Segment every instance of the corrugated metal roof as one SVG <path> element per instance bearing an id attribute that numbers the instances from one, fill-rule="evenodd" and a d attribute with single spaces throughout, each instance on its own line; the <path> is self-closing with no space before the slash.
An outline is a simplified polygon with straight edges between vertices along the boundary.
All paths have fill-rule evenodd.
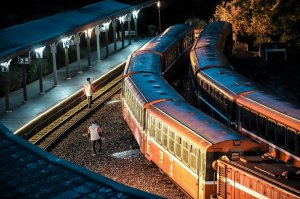
<path id="1" fill-rule="evenodd" d="M 14 134 L 0 123 L 0 156 L 1 162 L 0 173 L 0 198 L 161 198 L 161 197 L 126 186 L 105 177 L 92 172 L 84 168 L 71 163 L 49 153 L 30 143 L 26 140 Z"/>

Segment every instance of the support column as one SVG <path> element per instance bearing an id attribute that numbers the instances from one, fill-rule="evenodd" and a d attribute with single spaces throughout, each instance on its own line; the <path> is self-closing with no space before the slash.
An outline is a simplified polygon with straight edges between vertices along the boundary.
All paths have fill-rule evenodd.
<path id="1" fill-rule="evenodd" d="M 113 20 L 112 23 L 113 30 L 113 34 L 114 48 L 114 52 L 118 51 L 117 50 L 117 46 L 116 35 L 116 29 L 117 25 L 116 20 Z"/>
<path id="2" fill-rule="evenodd" d="M 80 50 L 80 37 L 82 33 L 79 32 L 75 34 L 75 42 L 76 46 L 77 60 L 78 69 L 77 73 L 82 73 L 81 65 L 80 61 L 81 63 Z"/>
<path id="3" fill-rule="evenodd" d="M 5 79 L 5 105 L 6 109 L 5 107 L 6 112 L 11 112 L 9 100 L 9 92 L 10 84 L 10 80 L 8 76 L 8 74 Z"/>
<path id="4" fill-rule="evenodd" d="M 40 90 L 40 94 L 45 94 L 43 87 L 43 76 L 42 67 L 43 69 L 42 61 L 44 60 L 40 59 L 38 60 L 39 68 L 38 66 L 39 70 L 39 82 Z"/>
<path id="5" fill-rule="evenodd" d="M 86 33 L 87 45 L 88 60 L 88 67 L 92 67 L 91 60 L 91 49 L 90 44 L 91 34 L 93 29 L 92 28 L 88 29 L 85 33 Z"/>
<path id="6" fill-rule="evenodd" d="M 65 60 L 66 74 L 66 79 L 71 79 L 69 72 L 69 60 L 68 51 L 68 47 L 63 48 L 65 49 Z"/>
<path id="7" fill-rule="evenodd" d="M 131 14 L 128 14 L 126 18 L 126 20 L 128 23 L 128 34 L 129 46 L 131 43 Z"/>
<path id="8" fill-rule="evenodd" d="M 98 24 L 95 28 L 96 39 L 97 45 L 97 62 L 100 62 L 101 60 L 101 53 L 100 38 L 100 33 L 101 33 L 99 25 Z"/>
<path id="9" fill-rule="evenodd" d="M 136 41 L 138 37 L 137 22 L 138 14 L 140 10 L 136 11 L 133 12 L 133 16 L 135 27 L 135 39 Z"/>
<path id="10" fill-rule="evenodd" d="M 56 56 L 57 49 L 56 46 L 57 45 L 54 41 L 54 43 L 50 44 L 50 47 L 52 56 L 53 72 L 54 82 L 54 86 L 57 86 L 58 84 L 58 78 L 57 71 Z"/>
<path id="11" fill-rule="evenodd" d="M 27 84 L 26 86 L 27 81 L 26 66 L 27 65 L 23 65 L 22 68 L 22 77 L 23 93 L 23 100 L 24 102 L 28 102 L 27 95 L 27 86 L 26 88 Z"/>
<path id="12" fill-rule="evenodd" d="M 124 48 L 124 40 L 125 36 L 124 27 L 124 21 L 120 21 L 121 25 L 121 30 L 122 44 L 122 48 Z"/>
<path id="13" fill-rule="evenodd" d="M 105 37 L 106 47 L 106 57 L 110 56 L 109 55 L 109 47 L 108 34 L 108 30 L 110 29 L 107 29 L 105 33 Z"/>

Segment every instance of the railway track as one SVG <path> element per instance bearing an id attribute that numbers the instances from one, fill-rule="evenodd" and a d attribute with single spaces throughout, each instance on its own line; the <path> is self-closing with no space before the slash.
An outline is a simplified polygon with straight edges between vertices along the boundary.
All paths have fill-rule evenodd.
<path id="1" fill-rule="evenodd" d="M 92 107 L 87 109 L 87 99 L 83 100 L 83 101 L 73 108 L 69 110 L 54 121 L 42 129 L 37 133 L 27 140 L 36 145 L 45 150 L 46 150 L 57 140 L 65 133 L 77 123 L 91 113 L 95 109 L 104 103 L 108 99 L 113 95 L 120 90 L 121 86 L 121 80 L 122 78 L 120 74 L 118 76 L 98 90 L 93 94 Z"/>

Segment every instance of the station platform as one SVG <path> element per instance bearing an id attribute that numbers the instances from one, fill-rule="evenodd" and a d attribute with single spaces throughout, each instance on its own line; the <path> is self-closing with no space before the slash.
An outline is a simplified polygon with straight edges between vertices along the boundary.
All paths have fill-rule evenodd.
<path id="1" fill-rule="evenodd" d="M 90 77 L 92 82 L 100 77 L 119 64 L 127 60 L 128 56 L 151 39 L 152 38 L 142 38 L 144 39 L 132 40 L 130 45 L 128 45 L 128 41 L 125 39 L 125 46 L 123 49 L 121 41 L 118 41 L 117 46 L 117 52 L 113 53 L 114 48 L 113 44 L 109 45 L 109 56 L 99 62 L 96 61 L 96 52 L 92 52 L 91 57 L 91 61 L 92 67 L 88 67 L 87 57 L 81 57 L 81 65 L 82 73 L 78 73 L 78 69 L 77 62 L 71 63 L 69 65 L 69 73 L 72 79 L 66 79 L 66 71 L 65 66 L 57 71 L 58 78 L 58 85 L 54 86 L 53 74 L 43 77 L 43 86 L 45 94 L 40 94 L 39 81 L 34 82 L 26 86 L 27 92 L 27 102 L 24 102 L 23 95 L 23 89 L 21 89 L 9 94 L 9 103 L 11 111 L 10 113 L 5 110 L 5 97 L 0 98 L 0 122 L 6 127 L 13 132 L 15 132 L 29 122 L 60 102 L 82 89 L 87 77 Z M 105 55 L 106 49 L 102 47 L 101 52 L 101 56 Z"/>

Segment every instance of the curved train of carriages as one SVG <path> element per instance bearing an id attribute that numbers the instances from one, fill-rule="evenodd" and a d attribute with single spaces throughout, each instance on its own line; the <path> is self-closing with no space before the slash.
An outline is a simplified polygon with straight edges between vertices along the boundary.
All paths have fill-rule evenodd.
<path id="1" fill-rule="evenodd" d="M 222 173 L 218 173 L 218 178 L 216 178 L 216 171 L 222 170 L 226 161 L 222 164 L 220 157 L 227 157 L 231 160 L 239 160 L 240 157 L 259 157 L 268 150 L 267 145 L 248 138 L 209 116 L 187 102 L 171 87 L 167 81 L 174 71 L 178 71 L 183 66 L 184 60 L 188 59 L 191 48 L 193 44 L 193 28 L 185 24 L 178 24 L 169 28 L 146 44 L 131 55 L 128 60 L 124 71 L 122 87 L 122 114 L 140 147 L 141 151 L 148 160 L 153 162 L 190 196 L 194 198 L 208 198 L 213 195 L 216 196 L 216 190 L 219 198 L 226 198 L 222 194 L 227 193 L 224 190 L 228 191 L 229 184 L 224 185 L 223 180 L 226 178 L 229 182 L 229 174 L 222 178 Z M 279 190 L 280 193 L 284 193 L 295 198 L 297 197 L 297 187 L 289 186 L 280 187 L 283 184 L 271 183 L 272 190 Z M 252 195 L 257 192 L 249 189 L 243 189 L 243 193 Z M 244 177 L 246 183 L 250 178 Z"/>
<path id="2" fill-rule="evenodd" d="M 191 50 L 190 56 L 191 62 L 192 76 L 196 90 L 198 105 L 208 108 L 211 112 L 224 120 L 238 131 L 268 145 L 270 154 L 273 157 L 300 167 L 300 106 L 288 103 L 266 91 L 262 88 L 236 72 L 230 66 L 225 55 L 230 55 L 232 51 L 232 41 L 231 24 L 226 22 L 213 22 L 208 25 L 198 38 Z"/>

